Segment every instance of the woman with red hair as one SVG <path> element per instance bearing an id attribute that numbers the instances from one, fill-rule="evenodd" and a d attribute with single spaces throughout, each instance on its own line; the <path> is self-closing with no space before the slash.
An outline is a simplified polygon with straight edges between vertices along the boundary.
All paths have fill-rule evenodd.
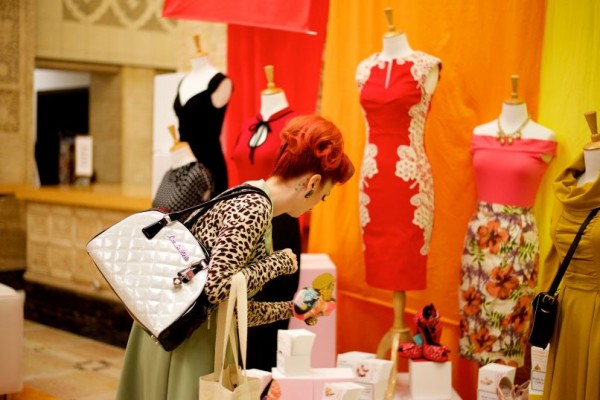
<path id="1" fill-rule="evenodd" d="M 293 301 L 271 302 L 252 301 L 252 296 L 267 282 L 281 275 L 294 273 L 297 268 L 296 257 L 290 249 L 272 251 L 271 222 L 273 217 L 286 213 L 294 217 L 302 215 L 328 196 L 334 185 L 346 183 L 354 173 L 354 167 L 345 152 L 342 134 L 333 123 L 318 115 L 297 116 L 288 122 L 281 132 L 281 147 L 272 176 L 265 180 L 245 182 L 265 192 L 245 194 L 219 202 L 199 217 L 192 213 L 186 223 L 196 237 L 210 253 L 207 281 L 204 290 L 212 313 L 229 295 L 231 277 L 240 271 L 244 273 L 250 295 L 248 306 L 248 326 L 255 326 L 291 318 L 293 314 Z M 134 321 L 127 348 L 117 395 L 117 399 L 174 399 L 178 400 L 197 399 L 199 377 L 213 372 L 216 323 L 211 324 L 207 321 L 198 321 L 198 328 L 175 350 L 168 352 L 155 344 L 153 339 Z"/>

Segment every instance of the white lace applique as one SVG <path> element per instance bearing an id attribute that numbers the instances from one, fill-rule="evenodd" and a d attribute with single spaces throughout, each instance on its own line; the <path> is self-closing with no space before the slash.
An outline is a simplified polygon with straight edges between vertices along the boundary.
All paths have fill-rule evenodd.
<path id="1" fill-rule="evenodd" d="M 440 63 L 436 58 L 422 52 L 417 51 L 405 59 L 412 61 L 411 73 L 421 89 L 422 95 L 420 102 L 411 107 L 408 114 L 411 118 L 409 129 L 410 146 L 399 146 L 397 151 L 399 159 L 396 164 L 395 175 L 407 182 L 413 181 L 411 187 L 418 186 L 419 192 L 411 198 L 410 203 L 416 207 L 412 222 L 423 230 L 424 242 L 420 252 L 423 256 L 428 253 L 432 230 L 434 210 L 434 202 L 433 183 L 430 165 L 424 147 L 424 128 L 431 97 L 424 89 L 424 84 L 431 67 Z"/>
<path id="2" fill-rule="evenodd" d="M 369 196 L 364 191 L 365 186 L 369 186 L 365 179 L 369 179 L 379 172 L 375 158 L 378 153 L 377 146 L 373 144 L 366 144 L 364 149 L 359 182 L 359 210 L 361 231 L 370 222 L 370 218 L 367 206 L 370 202 Z M 368 136 L 368 130 L 367 132 L 367 138 Z"/>
<path id="3" fill-rule="evenodd" d="M 362 88 L 369 78 L 371 69 L 372 69 L 373 65 L 377 64 L 377 54 L 373 54 L 368 58 L 360 62 L 356 70 L 355 79 L 357 83 L 359 92 L 363 89 Z"/>
<path id="4" fill-rule="evenodd" d="M 359 215 L 360 219 L 361 233 L 364 233 L 364 227 L 371 221 L 367 205 L 371 202 L 369 196 L 363 190 L 368 184 L 365 179 L 371 178 L 378 173 L 377 163 L 375 158 L 378 153 L 377 145 L 369 144 L 369 126 L 367 121 L 366 144 L 363 154 L 363 158 L 361 166 L 359 181 Z M 372 67 L 378 63 L 377 58 L 377 53 L 373 55 L 361 62 L 357 68 L 356 77 L 356 81 L 360 92 L 365 83 L 369 78 Z M 366 122 L 366 116 L 363 109 L 363 116 Z"/>

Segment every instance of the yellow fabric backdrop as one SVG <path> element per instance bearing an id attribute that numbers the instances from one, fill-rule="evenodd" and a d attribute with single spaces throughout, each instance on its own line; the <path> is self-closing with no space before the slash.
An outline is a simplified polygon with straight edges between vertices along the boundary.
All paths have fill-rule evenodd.
<path id="1" fill-rule="evenodd" d="M 541 74 L 539 114 L 539 122 L 555 131 L 559 142 L 557 158 L 553 161 L 541 187 L 536 206 L 536 215 L 540 230 L 544 235 L 541 242 L 541 253 L 543 257 L 548 253 L 551 243 L 549 236 L 550 215 L 555 202 L 552 183 L 556 176 L 574 158 L 581 154 L 583 145 L 590 141 L 590 131 L 583 115 L 587 111 L 600 111 L 600 3 L 596 0 L 581 0 L 565 2 L 561 0 L 549 0 L 547 8 Z M 548 290 L 556 271 L 556 266 L 541 268 L 538 283 L 538 289 Z"/>
<path id="2" fill-rule="evenodd" d="M 381 49 L 382 36 L 388 27 L 383 13 L 384 7 L 393 7 L 396 28 L 407 33 L 411 47 L 441 58 L 443 67 L 426 128 L 426 145 L 432 168 L 435 193 L 435 222 L 428 265 L 428 290 L 407 292 L 407 322 L 411 323 L 410 314 L 429 303 L 434 303 L 441 311 L 445 325 L 442 342 L 452 348 L 454 386 L 464 399 L 474 398 L 476 383 L 476 366 L 459 359 L 457 350 L 458 292 L 461 253 L 466 226 L 476 203 L 470 151 L 471 132 L 475 126 L 496 118 L 500 111 L 502 101 L 510 96 L 510 74 L 521 74 L 520 96 L 526 99 L 533 118 L 537 117 L 541 47 L 544 24 L 545 1 L 535 0 L 516 0 L 487 2 L 459 1 L 443 2 L 432 0 L 387 1 L 331 0 L 323 80 L 322 114 L 336 123 L 345 135 L 347 150 L 356 167 L 360 169 L 365 136 L 365 126 L 355 82 L 355 69 L 360 61 Z M 375 352 L 380 339 L 391 326 L 392 320 L 391 292 L 368 287 L 365 282 L 362 248 L 358 218 L 358 173 L 349 183 L 335 190 L 328 200 L 313 211 L 308 251 L 328 253 L 336 264 L 338 276 L 338 352 L 357 350 Z"/>

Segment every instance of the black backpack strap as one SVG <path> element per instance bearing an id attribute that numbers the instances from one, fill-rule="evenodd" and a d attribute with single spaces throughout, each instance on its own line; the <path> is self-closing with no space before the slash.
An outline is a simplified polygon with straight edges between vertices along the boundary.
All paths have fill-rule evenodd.
<path id="1" fill-rule="evenodd" d="M 564 275 L 581 238 L 587 226 L 600 209 L 600 208 L 594 208 L 588 215 L 582 224 L 577 233 L 561 264 L 557 273 L 553 281 L 549 290 L 549 292 L 553 297 L 556 293 L 559 285 Z"/>
<path id="2" fill-rule="evenodd" d="M 184 216 L 194 211 L 202 209 L 203 211 L 194 216 L 195 220 L 217 203 L 221 201 L 231 199 L 242 195 L 255 193 L 263 196 L 269 200 L 269 203 L 271 203 L 269 196 L 262 190 L 249 184 L 243 184 L 227 190 L 216 197 L 203 203 L 192 206 L 185 209 L 172 212 L 164 215 L 159 221 L 147 226 L 142 229 L 143 234 L 149 239 L 154 238 L 163 227 L 174 221 L 179 221 Z"/>

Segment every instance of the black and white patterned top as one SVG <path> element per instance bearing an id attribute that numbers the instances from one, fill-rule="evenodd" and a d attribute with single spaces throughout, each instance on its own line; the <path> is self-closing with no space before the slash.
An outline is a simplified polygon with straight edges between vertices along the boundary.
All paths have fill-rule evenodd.
<path id="1" fill-rule="evenodd" d="M 168 170 L 164 175 L 156 194 L 152 204 L 153 208 L 162 208 L 169 212 L 178 211 L 199 204 L 208 200 L 211 196 L 214 190 L 213 180 L 209 170 L 201 163 L 195 161 L 178 168 Z"/>

